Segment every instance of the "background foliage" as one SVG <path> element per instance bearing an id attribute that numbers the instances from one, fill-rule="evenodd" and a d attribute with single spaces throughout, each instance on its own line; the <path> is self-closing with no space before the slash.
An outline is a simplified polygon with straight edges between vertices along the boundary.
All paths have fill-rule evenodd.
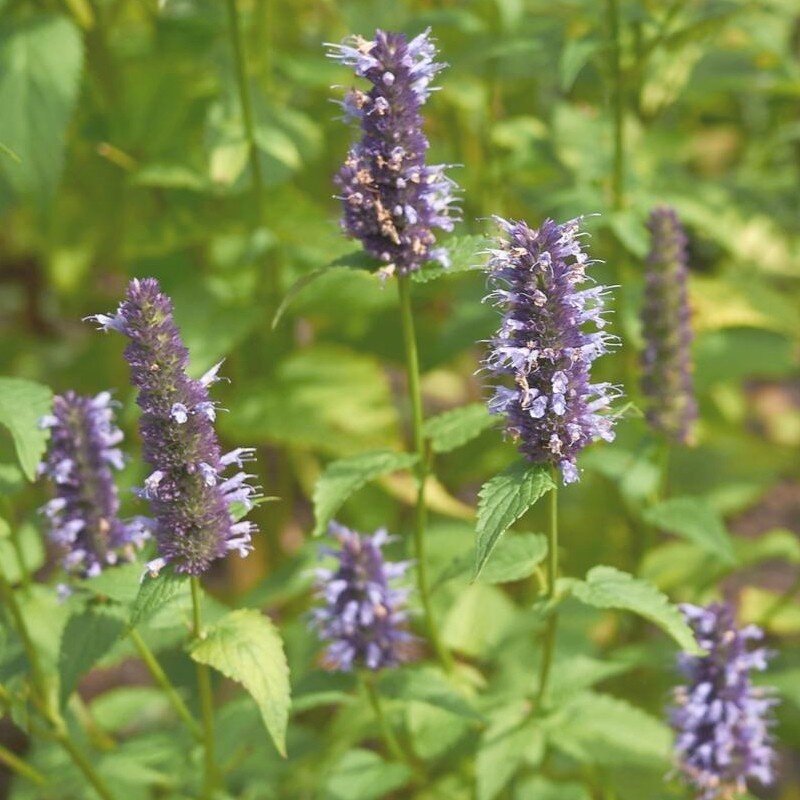
<path id="1" fill-rule="evenodd" d="M 478 488 L 515 458 L 477 406 L 451 432 L 441 419 L 429 426 L 438 478 L 428 490 L 435 604 L 447 642 L 462 662 L 459 691 L 420 668 L 382 685 L 391 713 L 433 775 L 427 789 L 412 789 L 408 769 L 367 749 L 375 735 L 368 705 L 355 701 L 350 682 L 320 671 L 315 637 L 306 630 L 315 506 L 364 531 L 384 525 L 399 536 L 398 555 L 409 539 L 414 492 L 405 462 L 374 467 L 369 482 L 337 506 L 336 490 L 315 484 L 328 461 L 369 451 L 402 449 L 407 427 L 401 338 L 394 290 L 364 270 L 331 269 L 296 294 L 273 330 L 272 315 L 292 283 L 355 249 L 339 233 L 331 179 L 352 136 L 329 101 L 331 86 L 351 79 L 325 56 L 320 43 L 380 27 L 415 33 L 431 25 L 448 67 L 426 111 L 433 160 L 456 164 L 465 213 L 458 235 L 481 234 L 491 213 L 537 222 L 599 211 L 589 224 L 599 280 L 621 284 L 613 325 L 626 347 L 600 367 L 638 403 L 636 354 L 646 216 L 655 203 L 673 204 L 689 228 L 700 423 L 697 447 L 673 451 L 668 470 L 670 500 L 656 504 L 662 473 L 659 443 L 632 406 L 618 427 L 618 441 L 586 452 L 582 483 L 562 494 L 563 571 L 577 578 L 601 562 L 647 578 L 674 600 L 699 600 L 725 593 L 738 599 L 742 619 L 764 623 L 778 651 L 767 682 L 780 688 L 781 778 L 768 797 L 797 800 L 800 744 L 800 612 L 790 593 L 800 566 L 800 379 L 798 375 L 800 264 L 800 14 L 794 0 L 622 0 L 616 49 L 603 2 L 518 0 L 363 2 L 355 0 L 241 0 L 238 6 L 263 192 L 255 193 L 226 6 L 205 0 L 0 1 L 0 373 L 87 392 L 113 387 L 122 403 L 128 450 L 135 452 L 135 409 L 118 340 L 93 333 L 82 317 L 114 308 L 129 276 L 156 276 L 171 296 L 198 375 L 225 355 L 221 429 L 226 441 L 259 446 L 258 472 L 266 494 L 281 498 L 255 512 L 263 532 L 249 560 L 229 559 L 209 580 L 218 616 L 226 604 L 266 608 L 285 639 L 294 693 L 285 762 L 265 737 L 257 709 L 230 685 L 219 716 L 221 763 L 229 763 L 231 796 L 357 799 L 388 796 L 467 797 L 475 779 L 479 796 L 563 800 L 689 797 L 662 776 L 669 770 L 669 733 L 660 719 L 674 675 L 674 644 L 645 624 L 608 610 L 567 602 L 552 686 L 564 704 L 545 729 L 519 729 L 521 688 L 535 680 L 537 656 L 529 577 L 543 554 L 537 537 L 514 536 L 471 584 Z M 123 641 L 97 654 L 101 667 L 82 680 L 78 716 L 90 709 L 104 772 L 129 797 L 183 797 L 189 742 L 160 728 L 167 710 Z M 428 416 L 482 400 L 476 361 L 497 317 L 486 304 L 475 239 L 460 242 L 454 274 L 413 286 Z M 0 430 L 0 491 L 15 494 L 8 508 L 30 568 L 55 583 L 34 510 L 44 495 L 16 470 L 10 433 Z M 187 599 L 180 595 L 142 630 L 177 686 L 191 685 L 193 673 L 179 646 Z M 74 772 L 55 749 L 38 745 L 28 757 L 60 780 L 54 791 L 14 783 L 13 798 L 81 796 Z M 38 642 L 56 652 L 67 613 L 42 589 L 29 597 Z M 543 531 L 545 511 L 536 507 L 516 525 L 525 534 Z M 11 545 L 0 529 L 0 557 L 8 574 L 13 568 Z M 0 411 L 4 425 L 42 398 Z M 142 480 L 134 461 L 122 476 L 125 488 Z M 14 655 L 0 640 L 4 671 Z M 102 749 L 109 734 L 123 744 Z"/>

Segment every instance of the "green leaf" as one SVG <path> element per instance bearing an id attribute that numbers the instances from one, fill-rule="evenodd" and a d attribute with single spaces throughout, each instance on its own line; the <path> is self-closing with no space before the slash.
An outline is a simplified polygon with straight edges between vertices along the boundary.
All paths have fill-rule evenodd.
<path id="1" fill-rule="evenodd" d="M 95 577 L 85 579 L 77 583 L 77 587 L 94 595 L 107 598 L 123 605 L 127 605 L 133 602 L 139 594 L 143 569 L 142 564 L 135 562 L 122 564 L 112 569 L 105 570 Z"/>
<path id="2" fill-rule="evenodd" d="M 390 796 L 392 792 L 406 784 L 411 776 L 411 772 L 406 765 L 384 761 L 378 754 L 371 751 L 358 749 L 347 752 L 335 766 L 327 781 L 324 800 L 377 800 Z"/>
<path id="3" fill-rule="evenodd" d="M 483 734 L 476 759 L 477 800 L 493 800 L 509 782 L 532 751 L 534 756 L 534 761 L 541 760 L 544 744 L 540 721 L 531 719 L 524 708 L 518 707 L 501 714 Z"/>
<path id="4" fill-rule="evenodd" d="M 229 613 L 210 628 L 203 639 L 195 642 L 190 648 L 191 657 L 196 661 L 213 667 L 227 677 L 241 684 L 256 701 L 266 728 L 280 754 L 286 756 L 285 740 L 290 700 L 289 671 L 281 639 L 275 627 L 268 617 L 253 609 L 239 609 Z"/>
<path id="5" fill-rule="evenodd" d="M 0 32 L 0 108 L 15 111 L 0 115 L 0 137 L 6 148 L 18 155 L 19 163 L 4 164 L 3 174 L 11 188 L 18 193 L 32 193 L 45 200 L 52 196 L 61 172 L 66 129 L 76 100 L 83 57 L 81 37 L 75 25 L 61 15 L 39 15 L 15 21 L 8 17 Z"/>
<path id="6" fill-rule="evenodd" d="M 146 621 L 180 593 L 188 591 L 188 578 L 184 575 L 180 575 L 169 569 L 163 569 L 155 578 L 147 572 L 143 578 L 131 610 L 130 624 L 135 627 Z"/>
<path id="7" fill-rule="evenodd" d="M 612 660 L 606 657 L 602 660 L 583 654 L 571 653 L 567 656 L 556 659 L 551 675 L 552 675 L 548 689 L 548 696 L 550 704 L 556 708 L 577 693 L 582 692 L 601 682 L 625 673 L 631 670 L 635 665 L 628 662 Z"/>
<path id="8" fill-rule="evenodd" d="M 50 411 L 52 402 L 52 391 L 47 387 L 25 379 L 9 377 L 0 377 L 0 423 L 10 431 L 20 465 L 29 481 L 35 480 L 38 465 L 45 450 L 49 432 L 40 428 L 39 419 Z M 3 118 L 13 117 L 15 114 L 3 114 Z M 0 107 L 13 108 L 17 106 L 9 105 Z"/>
<path id="9" fill-rule="evenodd" d="M 598 566 L 590 569 L 585 581 L 575 581 L 571 588 L 572 594 L 583 603 L 598 608 L 628 610 L 643 617 L 659 627 L 674 639 L 683 650 L 692 654 L 702 654 L 692 632 L 677 607 L 670 603 L 668 598 L 654 586 L 646 581 L 635 578 L 629 574 L 608 566 Z"/>
<path id="10" fill-rule="evenodd" d="M 62 634 L 59 657 L 60 695 L 62 705 L 75 689 L 81 676 L 89 670 L 102 656 L 106 654 L 117 640 L 124 629 L 124 623 L 118 614 L 96 607 L 89 607 L 69 618 Z"/>
<path id="11" fill-rule="evenodd" d="M 476 658 L 485 658 L 509 631 L 514 624 L 517 614 L 517 609 L 504 592 L 497 588 L 479 583 L 473 583 L 460 593 L 456 601 L 449 610 L 442 625 L 442 637 L 449 648 Z"/>
<path id="12" fill-rule="evenodd" d="M 9 527 L 8 536 L 0 536 L 0 563 L 7 579 L 10 583 L 15 584 L 21 581 L 23 577 L 20 570 L 19 555 L 21 554 L 26 570 L 29 575 L 34 573 L 44 565 L 46 558 L 45 548 L 40 531 L 33 525 L 27 522 L 23 522 L 16 531 L 19 554 L 11 538 L 11 531 Z M 0 521 L 0 528 L 7 523 Z"/>
<path id="13" fill-rule="evenodd" d="M 323 533 L 340 507 L 351 495 L 370 481 L 382 475 L 411 468 L 418 460 L 417 455 L 390 451 L 372 451 L 332 462 L 326 466 L 314 489 L 313 499 L 316 522 L 313 535 L 317 536 Z"/>
<path id="14" fill-rule="evenodd" d="M 430 418 L 424 424 L 424 436 L 430 440 L 432 450 L 437 453 L 444 453 L 449 452 L 465 444 L 475 438 L 495 423 L 495 418 L 490 415 L 484 403 L 476 403 L 451 410 Z"/>
<path id="15" fill-rule="evenodd" d="M 484 269 L 481 252 L 487 245 L 487 239 L 480 235 L 468 235 L 459 237 L 453 237 L 441 243 L 447 249 L 450 257 L 450 264 L 447 268 L 436 262 L 427 262 L 421 269 L 411 273 L 412 281 L 419 283 L 426 283 L 445 276 Z"/>
<path id="16" fill-rule="evenodd" d="M 382 697 L 393 698 L 408 701 L 417 701 L 443 709 L 455 715 L 471 719 L 482 719 L 482 715 L 476 710 L 463 694 L 459 692 L 438 669 L 427 667 L 411 669 L 387 671 L 380 681 L 380 692 Z"/>
<path id="17" fill-rule="evenodd" d="M 529 533 L 513 533 L 503 538 L 494 549 L 480 576 L 480 582 L 497 584 L 521 580 L 533 574 L 537 565 L 543 561 L 547 553 L 547 538 L 543 534 Z"/>
<path id="18" fill-rule="evenodd" d="M 735 563 L 736 558 L 730 537 L 720 516 L 706 501 L 699 497 L 687 496 L 668 499 L 646 510 L 643 515 L 645 521 L 661 529 L 681 536 L 730 564 Z"/>
<path id="19" fill-rule="evenodd" d="M 587 691 L 576 697 L 545 721 L 547 737 L 552 745 L 581 762 L 603 765 L 638 765 L 658 769 L 666 769 L 668 765 L 672 735 L 668 727 L 661 721 L 620 699 Z"/>
<path id="20" fill-rule="evenodd" d="M 15 463 L 0 463 L 0 494 L 9 495 L 13 494 L 20 490 L 25 484 L 25 479 L 22 473 Z"/>
<path id="21" fill-rule="evenodd" d="M 546 493 L 555 486 L 546 467 L 516 462 L 501 474 L 494 477 L 484 484 L 479 493 L 476 553 L 474 573 L 475 579 L 479 576 L 494 548 L 506 530 Z"/>

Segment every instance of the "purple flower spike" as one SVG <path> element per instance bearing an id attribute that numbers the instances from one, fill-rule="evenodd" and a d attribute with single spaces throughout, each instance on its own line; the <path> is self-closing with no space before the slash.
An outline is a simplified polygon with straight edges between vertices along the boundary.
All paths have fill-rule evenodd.
<path id="1" fill-rule="evenodd" d="M 685 444 L 692 443 L 697 414 L 697 407 L 693 389 L 691 347 L 692 341 L 691 316 L 688 300 L 687 240 L 682 226 L 674 210 L 667 208 L 656 208 L 651 214 L 648 226 L 651 233 L 651 248 L 647 261 L 646 281 L 642 320 L 645 348 L 642 355 L 642 390 L 650 402 L 646 417 L 651 425 L 674 441 Z"/>
<path id="2" fill-rule="evenodd" d="M 340 549 L 324 549 L 324 553 L 334 556 L 339 562 L 335 570 L 317 569 L 317 591 L 324 605 L 312 612 L 312 621 L 321 638 L 327 641 L 326 660 L 331 669 L 345 671 L 365 667 L 371 671 L 399 665 L 406 657 L 407 644 L 414 638 L 405 628 L 408 614 L 402 609 L 408 594 L 408 590 L 391 588 L 391 582 L 405 573 L 409 562 L 385 562 L 381 548 L 390 538 L 384 529 L 371 536 L 364 536 L 336 523 L 331 523 L 329 531 L 338 541 Z"/>
<path id="3" fill-rule="evenodd" d="M 352 68 L 357 75 L 372 84 L 368 92 L 352 88 L 341 103 L 346 120 L 359 120 L 362 137 L 352 148 L 334 181 L 340 189 L 343 208 L 342 227 L 349 236 L 360 240 L 368 253 L 385 264 L 385 273 L 406 273 L 418 270 L 425 261 L 436 260 L 447 266 L 447 252 L 435 247 L 434 228 L 451 232 L 455 220 L 454 197 L 455 183 L 445 175 L 445 165 L 426 165 L 425 158 L 429 143 L 422 130 L 421 108 L 430 94 L 432 78 L 446 65 L 435 62 L 436 49 L 427 31 L 409 41 L 405 35 L 377 30 L 373 42 L 356 36 L 339 45 L 330 45 L 329 56 Z"/>
<path id="4" fill-rule="evenodd" d="M 614 339 L 604 332 L 603 304 L 608 288 L 601 286 L 584 286 L 589 280 L 585 271 L 590 262 L 579 241 L 580 218 L 560 225 L 548 219 L 535 231 L 526 224 L 495 218 L 503 233 L 496 248 L 491 250 L 488 266 L 491 292 L 486 298 L 503 309 L 502 325 L 490 343 L 490 350 L 483 362 L 484 369 L 499 380 L 489 401 L 489 411 L 506 416 L 505 430 L 531 462 L 559 466 L 565 485 L 579 480 L 576 458 L 586 445 L 597 439 L 613 440 L 613 417 L 602 413 L 621 392 L 619 387 L 606 383 L 590 383 L 591 362 L 608 350 Z M 593 323 L 598 330 L 584 331 L 584 324 Z"/>
<path id="5" fill-rule="evenodd" d="M 148 521 L 140 518 L 124 521 L 119 518 L 119 497 L 112 470 L 122 469 L 124 462 L 122 452 L 117 446 L 123 440 L 123 434 L 115 424 L 111 396 L 107 391 L 92 398 L 69 391 L 54 398 L 52 413 L 40 419 L 40 427 L 50 429 L 50 438 L 45 459 L 40 466 L 40 474 L 48 476 L 55 488 L 55 496 L 41 509 L 50 522 L 50 537 L 63 554 L 62 563 L 67 572 L 82 577 L 91 577 L 122 560 L 132 560 L 135 552 L 149 536 Z"/>
<path id="6" fill-rule="evenodd" d="M 92 318 L 105 330 L 113 329 L 121 332 L 130 339 L 124 355 L 130 366 L 132 383 L 139 391 L 137 402 L 141 409 L 140 427 L 144 457 L 153 470 L 138 493 L 149 501 L 155 518 L 159 558 L 147 565 L 155 573 L 169 562 L 177 572 L 198 576 L 205 572 L 213 561 L 236 549 L 243 558 L 252 550 L 251 535 L 256 529 L 252 522 L 236 520 L 253 507 L 258 495 L 243 467 L 244 462 L 253 460 L 253 449 L 241 448 L 222 455 L 213 424 L 217 406 L 209 399 L 208 386 L 217 380 L 218 364 L 197 381 L 186 374 L 189 355 L 173 318 L 172 303 L 154 279 L 133 279 L 129 285 L 126 297 L 114 316 L 98 315 Z M 232 466 L 239 470 L 228 476 L 223 475 Z"/>
<path id="7" fill-rule="evenodd" d="M 749 643 L 758 641 L 764 636 L 758 627 L 752 625 L 740 630 L 736 627 L 733 610 L 728 604 L 714 603 L 705 608 L 691 605 L 682 605 L 682 610 L 700 645 L 708 654 L 704 656 L 680 655 L 679 664 L 688 684 L 676 689 L 671 721 L 676 733 L 675 752 L 679 768 L 686 780 L 698 790 L 698 800 L 730 800 L 745 793 L 747 779 L 753 779 L 764 785 L 772 782 L 775 756 L 769 732 L 772 707 L 778 703 L 766 690 L 752 686 L 751 673 L 766 669 L 768 654 L 763 647 L 751 647 Z"/>

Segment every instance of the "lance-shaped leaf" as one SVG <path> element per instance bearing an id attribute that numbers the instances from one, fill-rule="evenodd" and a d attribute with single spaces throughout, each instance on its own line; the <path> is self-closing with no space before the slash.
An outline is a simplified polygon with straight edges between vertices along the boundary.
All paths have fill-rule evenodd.
<path id="1" fill-rule="evenodd" d="M 191 656 L 195 661 L 211 666 L 227 677 L 241 684 L 256 701 L 266 728 L 281 755 L 287 755 L 285 742 L 290 702 L 289 671 L 281 639 L 270 619 L 254 609 L 239 609 L 231 612 L 214 624 L 206 633 L 205 637 L 193 643 L 190 650 Z"/>
<path id="2" fill-rule="evenodd" d="M 12 437 L 20 465 L 28 480 L 35 480 L 37 467 L 44 452 L 49 434 L 47 430 L 40 429 L 39 419 L 50 411 L 52 403 L 52 393 L 48 387 L 25 379 L 9 377 L 0 377 L 0 423 L 8 429 Z"/>
<path id="3" fill-rule="evenodd" d="M 692 654 L 703 654 L 691 630 L 678 608 L 670 602 L 668 598 L 654 586 L 645 580 L 635 578 L 629 574 L 608 566 L 596 566 L 588 572 L 585 581 L 574 581 L 571 585 L 571 591 L 574 597 L 586 604 L 598 608 L 628 610 L 650 621 L 672 637 L 683 650 Z"/>
<path id="4" fill-rule="evenodd" d="M 418 460 L 417 455 L 385 450 L 364 453 L 332 462 L 326 466 L 315 487 L 313 497 L 316 522 L 313 535 L 317 536 L 323 533 L 343 503 L 356 491 L 372 480 L 382 475 L 397 471 L 411 468 Z"/>
<path id="5" fill-rule="evenodd" d="M 483 485 L 479 493 L 476 554 L 474 577 L 480 575 L 490 555 L 503 534 L 515 522 L 548 491 L 555 487 L 547 467 L 516 461 L 512 466 Z"/>

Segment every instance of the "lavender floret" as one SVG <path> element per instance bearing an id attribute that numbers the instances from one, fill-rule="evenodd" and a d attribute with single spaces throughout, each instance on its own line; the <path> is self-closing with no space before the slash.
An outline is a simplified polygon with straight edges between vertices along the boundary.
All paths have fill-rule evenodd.
<path id="1" fill-rule="evenodd" d="M 778 702 L 768 691 L 753 685 L 750 673 L 766 669 L 768 656 L 765 648 L 750 646 L 762 638 L 763 632 L 753 624 L 740 630 L 736 627 L 733 610 L 728 604 L 715 603 L 705 607 L 684 604 L 681 608 L 700 645 L 708 654 L 703 656 L 680 655 L 678 663 L 688 683 L 676 689 L 671 721 L 676 732 L 675 753 L 679 768 L 686 780 L 698 790 L 698 800 L 730 800 L 745 793 L 747 780 L 753 779 L 764 785 L 772 783 L 775 755 L 770 734 L 772 707 Z"/>
<path id="2" fill-rule="evenodd" d="M 38 471 L 52 480 L 56 495 L 41 508 L 49 522 L 51 539 L 62 553 L 62 565 L 69 573 L 81 577 L 94 577 L 105 568 L 122 560 L 133 560 L 135 552 L 149 536 L 148 521 L 141 518 L 122 520 L 119 516 L 120 504 L 113 471 L 122 469 L 124 462 L 122 451 L 118 447 L 123 438 L 122 431 L 115 425 L 112 397 L 107 391 L 90 398 L 70 391 L 54 398 L 52 412 L 40 420 L 40 427 L 51 430 L 46 456 Z"/>
<path id="3" fill-rule="evenodd" d="M 325 661 L 332 670 L 347 671 L 364 667 L 371 671 L 399 665 L 406 657 L 407 645 L 413 638 L 406 628 L 407 614 L 403 608 L 409 590 L 390 586 L 393 580 L 402 576 L 408 567 L 408 562 L 385 562 L 381 547 L 391 539 L 383 528 L 371 536 L 364 536 L 336 523 L 331 523 L 329 530 L 341 547 L 322 551 L 338 560 L 337 569 L 317 569 L 317 595 L 325 604 L 312 613 L 312 621 L 321 638 L 328 642 Z"/>
<path id="4" fill-rule="evenodd" d="M 605 286 L 584 286 L 589 280 L 585 271 L 590 262 L 580 243 L 580 218 L 559 225 L 548 218 L 536 231 L 524 223 L 495 218 L 503 233 L 488 262 L 490 293 L 486 299 L 503 309 L 502 325 L 490 342 L 490 350 L 482 365 L 497 381 L 488 404 L 490 412 L 506 416 L 505 431 L 516 442 L 521 453 L 532 462 L 558 466 L 566 484 L 579 480 L 576 456 L 591 442 L 598 439 L 613 440 L 613 417 L 603 413 L 622 390 L 610 383 L 590 383 L 591 363 L 608 350 L 614 339 L 602 331 L 605 325 L 603 306 L 608 290 Z M 592 323 L 598 330 L 584 331 L 585 323 Z"/>
<path id="5" fill-rule="evenodd" d="M 177 572 L 198 576 L 205 572 L 215 560 L 235 549 L 243 558 L 252 550 L 251 536 L 256 530 L 254 523 L 238 519 L 253 507 L 258 491 L 248 482 L 254 477 L 243 470 L 244 463 L 253 459 L 254 450 L 243 447 L 222 455 L 213 423 L 217 406 L 209 399 L 208 386 L 217 380 L 218 364 L 197 381 L 186 373 L 189 356 L 173 318 L 172 303 L 154 279 L 133 279 L 129 285 L 126 297 L 114 316 L 98 315 L 92 318 L 105 330 L 114 329 L 131 339 L 123 354 L 130 366 L 132 383 L 138 390 L 137 402 L 141 410 L 140 427 L 144 458 L 153 469 L 138 494 L 149 501 L 155 519 L 159 558 L 147 565 L 155 573 L 169 562 Z M 238 470 L 226 477 L 225 472 L 234 467 Z"/>
<path id="6" fill-rule="evenodd" d="M 651 249 L 647 260 L 646 279 L 642 319 L 645 346 L 642 356 L 642 390 L 650 402 L 646 414 L 651 425 L 676 442 L 687 444 L 692 442 L 697 415 L 697 407 L 693 387 L 691 346 L 693 337 L 688 299 L 687 238 L 674 209 L 663 207 L 652 210 L 648 225 L 651 235 Z"/>
<path id="7" fill-rule="evenodd" d="M 341 103 L 346 119 L 359 121 L 362 137 L 350 150 L 344 164 L 335 178 L 343 208 L 342 227 L 349 236 L 360 240 L 365 250 L 386 265 L 384 272 L 403 274 L 417 270 L 427 260 L 436 260 L 447 266 L 447 251 L 435 246 L 434 228 L 451 232 L 455 220 L 454 195 L 455 183 L 445 175 L 445 165 L 427 165 L 425 159 L 429 144 L 422 128 L 421 108 L 431 93 L 431 80 L 445 65 L 435 61 L 436 50 L 428 30 L 409 41 L 405 35 L 377 30 L 372 42 L 356 35 L 340 45 L 330 45 L 329 56 L 352 68 L 357 76 L 364 78 L 372 85 L 368 92 L 352 88 Z"/>

